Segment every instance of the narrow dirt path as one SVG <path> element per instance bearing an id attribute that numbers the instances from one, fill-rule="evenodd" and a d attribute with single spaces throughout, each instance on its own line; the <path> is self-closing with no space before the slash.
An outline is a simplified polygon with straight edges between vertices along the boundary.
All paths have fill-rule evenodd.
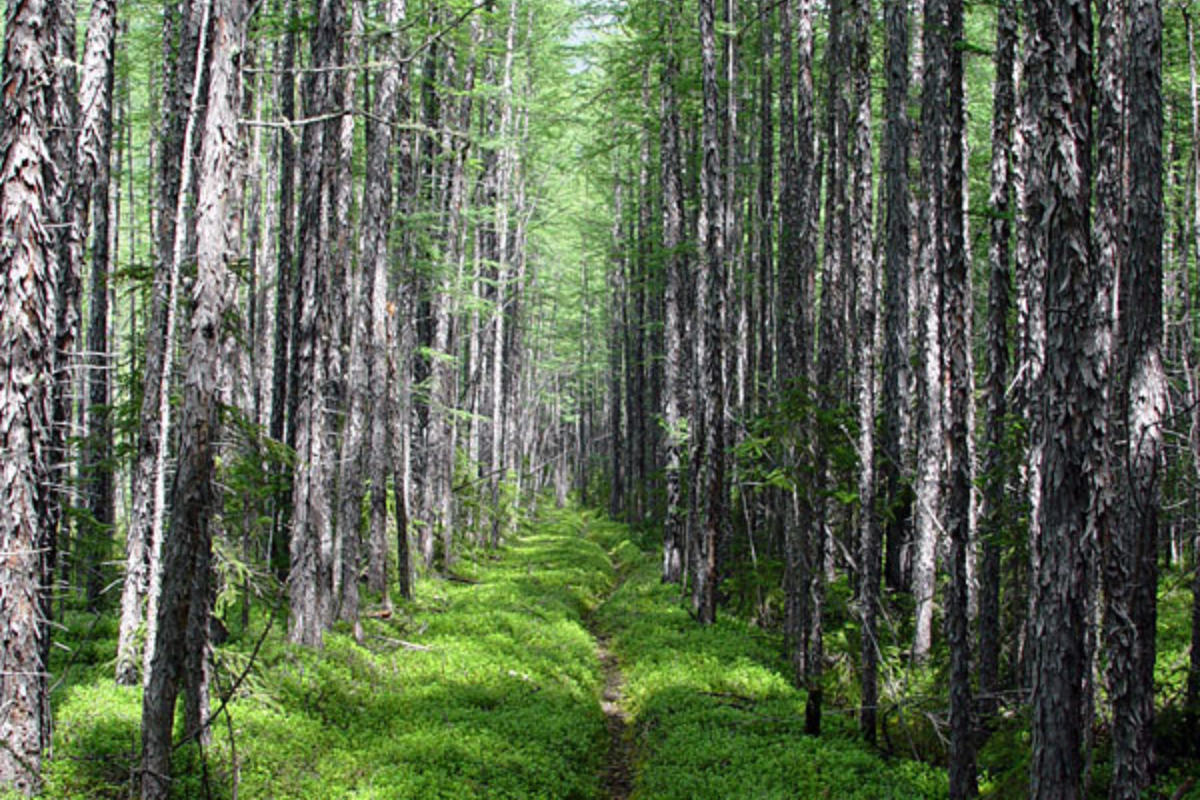
<path id="1" fill-rule="evenodd" d="M 599 629 L 594 612 L 585 619 L 588 630 L 596 642 L 596 656 L 604 672 L 604 687 L 601 699 L 601 707 L 605 715 L 609 741 L 603 780 L 605 797 L 611 800 L 625 800 L 632 794 L 634 775 L 631 717 L 624 707 L 624 695 L 625 678 L 618 658 L 610 646 L 610 635 Z M 620 589 L 627 576 L 619 571 L 616 580 L 601 605 Z"/>
<path id="2" fill-rule="evenodd" d="M 609 648 L 608 637 L 598 633 L 593 629 L 592 633 L 596 640 L 596 653 L 605 674 L 605 684 L 601 700 L 601 707 L 604 712 L 609 736 L 609 744 L 604 778 L 605 796 L 613 800 L 626 800 L 632 791 L 633 774 L 632 746 L 629 714 L 623 709 L 624 693 L 624 677 L 617 659 Z"/>

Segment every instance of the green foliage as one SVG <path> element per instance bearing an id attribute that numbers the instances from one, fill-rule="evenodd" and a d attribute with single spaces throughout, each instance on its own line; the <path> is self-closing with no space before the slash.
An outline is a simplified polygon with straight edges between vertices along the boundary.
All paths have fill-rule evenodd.
<path id="1" fill-rule="evenodd" d="M 592 641 L 581 621 L 612 584 L 612 569 L 602 547 L 581 537 L 578 516 L 547 512 L 548 519 L 535 527 L 524 527 L 499 560 L 462 571 L 478 584 L 427 580 L 418 585 L 417 598 L 387 619 L 365 618 L 363 645 L 341 632 L 328 634 L 324 651 L 314 652 L 286 644 L 281 624 L 274 625 L 246 679 L 213 728 L 213 743 L 204 755 L 194 749 L 177 754 L 178 797 L 228 797 L 236 774 L 240 796 L 287 798 L 336 797 L 384 798 L 535 797 L 587 798 L 596 796 L 606 739 L 603 716 L 597 702 L 601 679 Z M 138 743 L 140 690 L 112 687 L 110 659 L 101 670 L 74 669 L 77 680 L 56 695 L 56 754 L 47 771 L 47 798 L 126 798 Z M 218 649 L 219 674 L 213 693 L 228 692 L 234 675 L 245 669 L 257 636 L 251 635 Z M 261 632 L 269 609 L 258 608 L 252 623 Z M 101 638 L 110 654 L 115 644 L 106 624 Z M 85 618 L 68 618 L 72 631 L 81 628 Z M 80 648 L 80 663 L 94 655 Z"/>
<path id="2" fill-rule="evenodd" d="M 634 718 L 635 742 L 640 753 L 634 796 L 655 798 L 800 797 L 859 798 L 937 798 L 946 796 L 945 777 L 939 770 L 914 762 L 888 763 L 859 743 L 852 720 L 838 717 L 829 718 L 827 734 L 817 739 L 803 735 L 805 695 L 788 682 L 789 666 L 779 655 L 779 641 L 757 629 L 726 615 L 710 627 L 699 627 L 680 603 L 679 586 L 660 583 L 656 558 L 647 554 L 631 570 L 626 581 L 595 614 L 621 660 L 626 678 L 626 709 Z"/>

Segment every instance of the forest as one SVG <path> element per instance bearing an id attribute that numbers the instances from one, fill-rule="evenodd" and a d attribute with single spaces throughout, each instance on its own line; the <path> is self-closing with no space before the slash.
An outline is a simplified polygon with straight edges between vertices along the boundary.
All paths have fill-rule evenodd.
<path id="1" fill-rule="evenodd" d="M 0 798 L 1029 798 L 1200 799 L 1200 83 L 1190 0 L 155 0 L 7 0 L 0 88 Z"/>

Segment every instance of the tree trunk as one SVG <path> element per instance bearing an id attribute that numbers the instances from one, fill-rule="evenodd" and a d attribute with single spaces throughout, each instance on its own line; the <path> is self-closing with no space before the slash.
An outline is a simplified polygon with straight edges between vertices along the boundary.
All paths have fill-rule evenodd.
<path id="1" fill-rule="evenodd" d="M 949 0 L 947 7 L 947 29 L 942 44 L 947 62 L 946 105 L 949 120 L 946 128 L 947 166 L 943 287 L 943 334 L 950 383 L 947 434 L 947 462 L 948 482 L 946 525 L 950 541 L 949 574 L 950 582 L 946 606 L 946 624 L 950 655 L 950 797 L 954 800 L 974 797 L 978 794 L 976 772 L 970 672 L 969 601 L 969 567 L 972 539 L 971 495 L 973 480 L 970 447 L 970 419 L 972 399 L 972 377 L 970 327 L 972 300 L 966 231 L 966 207 L 964 194 L 967 160 L 964 134 L 966 122 L 963 51 L 960 45 L 964 40 L 964 0 Z"/>
<path id="2" fill-rule="evenodd" d="M 722 323 L 725 299 L 724 226 L 720 152 L 717 132 L 719 91 L 717 83 L 714 0 L 700 0 L 699 11 L 703 98 L 702 133 L 701 210 L 698 224 L 702 253 L 697 277 L 698 297 L 696 320 L 698 331 L 698 356 L 704 417 L 703 436 L 703 520 L 698 543 L 699 560 L 694 566 L 693 610 L 702 624 L 715 622 L 716 610 L 717 548 L 726 528 L 725 487 L 725 457 L 724 360 Z"/>
<path id="3" fill-rule="evenodd" d="M 387 353 L 388 332 L 392 315 L 389 311 L 389 261 L 387 247 L 392 195 L 393 128 L 397 112 L 397 97 L 400 90 L 407 87 L 407 67 L 400 64 L 402 41 L 392 32 L 383 49 L 391 65 L 385 68 L 378 81 L 374 98 L 376 122 L 367 131 L 367 182 L 364 190 L 362 238 L 360 245 L 360 261 L 364 268 L 373 270 L 370 299 L 370 386 L 369 405 L 372 410 L 368 471 L 371 487 L 370 556 L 368 560 L 368 585 L 371 591 L 387 594 L 386 501 L 386 481 L 391 455 L 388 451 L 387 420 L 388 395 L 395 390 L 388 378 Z M 385 9 L 385 24 L 388 31 L 393 31 L 406 19 L 407 0 L 388 0 Z"/>
<path id="4" fill-rule="evenodd" d="M 1121 260 L 1121 341 L 1127 390 L 1123 397 L 1126 482 L 1120 528 L 1112 546 L 1121 563 L 1107 576 L 1120 581 L 1109 585 L 1116 605 L 1109 646 L 1114 718 L 1114 773 L 1109 797 L 1122 800 L 1140 797 L 1152 782 L 1158 514 L 1160 503 L 1158 484 L 1164 441 L 1163 421 L 1167 412 L 1167 383 L 1161 355 L 1163 315 L 1162 72 L 1162 13 L 1158 0 L 1131 0 L 1129 66 L 1130 221 L 1129 258 Z"/>
<path id="5" fill-rule="evenodd" d="M 901 589 L 906 571 L 903 561 L 910 546 L 912 493 L 901 480 L 909 426 L 909 343 L 910 335 L 908 317 L 910 275 L 911 199 L 908 180 L 910 141 L 908 113 L 909 72 L 909 27 L 907 0 L 887 0 L 883 6 L 887 34 L 884 150 L 883 154 L 885 222 L 883 385 L 881 403 L 880 481 L 882 488 L 886 585 L 893 590 Z"/>
<path id="6" fill-rule="evenodd" d="M 289 636 L 294 643 L 320 647 L 332 607 L 332 539 L 327 476 L 328 469 L 325 404 L 327 354 L 333 332 L 327 311 L 328 283 L 333 272 L 332 219 L 334 212 L 333 186 L 338 170 L 340 112 L 334 67 L 340 64 L 339 42 L 345 9 L 340 0 L 316 0 L 312 63 L 318 69 L 306 76 L 306 115 L 328 119 L 305 126 L 303 142 L 303 175 L 300 230 L 301 240 L 293 352 L 293 384 L 289 391 L 295 402 L 294 427 L 298 467 L 294 475 L 289 593 L 291 613 Z"/>
<path id="7" fill-rule="evenodd" d="M 677 583 L 683 579 L 683 554 L 686 521 L 681 481 L 682 459 L 688 438 L 683 429 L 682 397 L 687 385 L 682 360 L 684 341 L 683 297 L 685 274 L 684 258 L 680 250 L 683 243 L 683 188 L 680 158 L 680 115 L 677 97 L 679 62 L 676 39 L 679 16 L 679 0 L 671 0 L 663 7 L 667 40 L 663 66 L 661 107 L 662 117 L 660 150 L 663 215 L 663 248 L 666 254 L 666 268 L 664 307 L 664 419 L 666 427 L 666 515 L 664 521 L 663 581 Z"/>
<path id="8" fill-rule="evenodd" d="M 173 77 L 180 83 L 174 89 L 188 92 L 179 102 L 179 137 L 175 136 L 175 116 L 168 119 L 170 142 L 164 141 L 163 156 L 180 159 L 179 175 L 164 167 L 177 182 L 171 195 L 170 222 L 163 225 L 172 235 L 166 255 L 163 318 L 161 330 L 155 317 L 147 334 L 147 358 L 142 423 L 151 422 L 153 432 L 148 440 L 143 427 L 137 469 L 150 471 L 138 474 L 152 485 L 152 493 L 144 497 L 151 505 L 140 510 L 148 517 L 140 519 L 136 496 L 133 512 L 133 526 L 140 526 L 135 534 L 144 538 L 147 543 L 145 635 L 143 658 L 143 687 L 148 680 L 157 642 L 158 606 L 161 598 L 167 486 L 168 435 L 171 417 L 170 390 L 177 321 L 177 301 L 180 276 L 187 251 L 189 234 L 188 212 L 193 173 L 197 127 L 201 125 L 203 64 L 211 2 L 190 3 L 186 11 L 186 27 L 182 34 L 180 64 Z M 156 338 L 162 330 L 162 351 L 151 354 L 150 337 Z M 146 413 L 145 397 L 155 396 L 156 406 L 148 417 Z M 156 282 L 155 303 L 160 299 Z"/>
<path id="9" fill-rule="evenodd" d="M 51 472 L 50 429 L 53 413 L 55 317 L 57 272 L 47 195 L 56 180 L 56 166 L 49 158 L 44 133 L 49 128 L 53 98 L 50 87 L 54 50 L 46 20 L 53 10 L 37 0 L 9 6 L 4 35 L 2 101 L 0 112 L 0 238 L 0 315 L 4 322 L 0 335 L 0 445 L 6 455 L 0 509 L 0 550 L 6 554 L 0 565 L 0 617 L 6 621 L 0 665 L 0 785 L 29 796 L 40 788 L 41 758 L 50 741 L 51 724 L 46 656 L 49 630 L 46 614 L 52 571 L 53 532 L 43 510 L 45 490 Z"/>
<path id="10" fill-rule="evenodd" d="M 876 353 L 877 279 L 872 237 L 872 148 L 870 70 L 871 0 L 855 0 L 847 36 L 852 61 L 851 74 L 854 108 L 848 144 L 851 260 L 856 276 L 854 312 L 856 319 L 854 344 L 858 423 L 858 599 L 861 618 L 861 682 L 860 727 L 865 740 L 875 742 L 877 722 L 879 645 L 877 627 L 880 597 L 881 545 L 876 503 L 875 433 L 876 393 Z"/>
<path id="11" fill-rule="evenodd" d="M 1091 73 L 1092 21 L 1087 3 L 1073 2 L 1064 7 L 1039 0 L 1030 0 L 1027 24 L 1038 32 L 1034 37 L 1046 90 L 1045 108 L 1040 118 L 1045 138 L 1046 209 L 1047 307 L 1056 311 L 1046 316 L 1046 379 L 1043 428 L 1042 526 L 1036 552 L 1038 568 L 1032 637 L 1035 644 L 1032 740 L 1031 799 L 1079 797 L 1081 729 L 1091 721 L 1082 719 L 1086 583 L 1085 544 L 1080 533 L 1086 531 L 1092 499 L 1085 462 L 1096 438 L 1105 434 L 1102 389 L 1096 382 L 1101 349 L 1094 340 L 1092 298 L 1096 276 L 1091 254 L 1089 207 L 1091 177 Z"/>
<path id="12" fill-rule="evenodd" d="M 240 185 L 237 169 L 239 74 L 237 54 L 244 36 L 245 10 L 240 0 L 215 0 L 211 8 L 212 40 L 208 62 L 208 89 L 198 185 L 197 214 L 197 279 L 193 286 L 187 367 L 180 421 L 180 452 L 173 490 L 171 533 L 163 553 L 164 573 L 155 648 L 144 693 L 142 728 L 143 750 L 142 800 L 168 797 L 175 700 L 181 682 L 187 691 L 185 736 L 203 738 L 207 724 L 208 636 L 213 590 L 211 581 L 212 523 L 219 501 L 215 480 L 215 448 L 220 436 L 219 414 L 224 370 L 221 365 L 231 331 L 227 319 L 235 300 L 236 284 L 229 266 L 238 258 Z"/>
<path id="13" fill-rule="evenodd" d="M 78 228 L 73 237 L 83 246 L 91 212 L 95 212 L 92 228 L 92 262 L 87 340 L 87 436 L 81 457 L 86 506 L 89 513 L 87 601 L 90 608 L 98 608 L 107 581 L 106 571 L 115 520 L 112 471 L 110 463 L 112 430 L 107 409 L 109 404 L 108 304 L 110 260 L 109 241 L 109 163 L 111 158 L 113 65 L 116 8 L 113 0 L 102 0 L 91 7 L 79 94 L 81 117 L 75 152 L 74 223 Z"/>
<path id="14" fill-rule="evenodd" d="M 945 34 L 945 0 L 926 0 L 924 9 L 921 140 L 920 153 L 923 196 L 920 208 L 918 268 L 918 335 L 921 341 L 920 368 L 917 384 L 917 474 L 915 478 L 915 523 L 912 591 L 916 602 L 912 656 L 917 663 L 927 659 L 932 641 L 932 619 L 938 533 L 943 518 L 941 489 L 944 457 L 942 398 L 942 288 L 938 280 L 943 271 L 946 203 L 945 148 L 947 140 L 945 114 L 948 52 L 940 40 Z"/>
<path id="15" fill-rule="evenodd" d="M 988 368 L 987 379 L 987 440 L 984 471 L 983 552 L 980 587 L 979 632 L 979 706 L 985 717 L 993 715 L 998 708 L 1001 625 L 1001 554 L 1010 522 L 1005 498 L 1010 462 L 1006 455 L 1008 356 L 1009 349 L 1008 322 L 1010 303 L 1010 258 L 1012 195 L 1011 177 L 1012 135 L 1015 113 L 1015 88 L 1013 77 L 1017 32 L 1016 4 L 1014 0 L 1004 0 L 998 7 L 995 57 L 995 84 L 993 101 L 990 212 L 989 283 L 987 335 Z"/>

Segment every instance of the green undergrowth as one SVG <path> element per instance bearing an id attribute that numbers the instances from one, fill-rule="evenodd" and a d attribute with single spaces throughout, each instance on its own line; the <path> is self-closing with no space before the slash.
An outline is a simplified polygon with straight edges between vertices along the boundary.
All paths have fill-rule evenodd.
<path id="1" fill-rule="evenodd" d="M 212 743 L 202 757 L 193 749 L 179 752 L 174 797 L 230 797 L 235 781 L 241 798 L 592 798 L 598 795 L 607 742 L 605 722 L 597 700 L 603 677 L 583 620 L 612 586 L 613 569 L 602 547 L 582 537 L 579 514 L 549 510 L 496 557 L 456 565 L 456 580 L 421 580 L 415 601 L 400 604 L 390 619 L 366 618 L 361 646 L 344 630 L 329 634 L 320 653 L 285 644 L 284 618 L 277 620 L 235 698 L 214 725 Z M 70 684 L 56 692 L 56 748 L 47 773 L 47 797 L 128 797 L 140 720 L 140 691 L 112 686 L 112 641 L 105 636 L 86 658 L 77 658 Z M 213 695 L 225 692 L 247 665 L 257 637 L 254 630 L 217 650 L 220 677 Z"/>
<path id="2" fill-rule="evenodd" d="M 633 719 L 638 760 L 635 798 L 861 798 L 865 800 L 939 798 L 947 796 L 945 772 L 906 759 L 887 761 L 860 743 L 852 722 L 830 711 L 822 737 L 804 735 L 804 694 L 790 685 L 778 641 L 744 622 L 723 614 L 713 626 L 701 627 L 688 614 L 678 586 L 661 584 L 657 555 L 631 555 L 629 543 L 615 544 L 620 528 L 608 524 L 591 527 L 609 548 L 620 547 L 626 580 L 596 614 L 598 624 L 610 637 L 626 677 L 626 707 Z"/>

